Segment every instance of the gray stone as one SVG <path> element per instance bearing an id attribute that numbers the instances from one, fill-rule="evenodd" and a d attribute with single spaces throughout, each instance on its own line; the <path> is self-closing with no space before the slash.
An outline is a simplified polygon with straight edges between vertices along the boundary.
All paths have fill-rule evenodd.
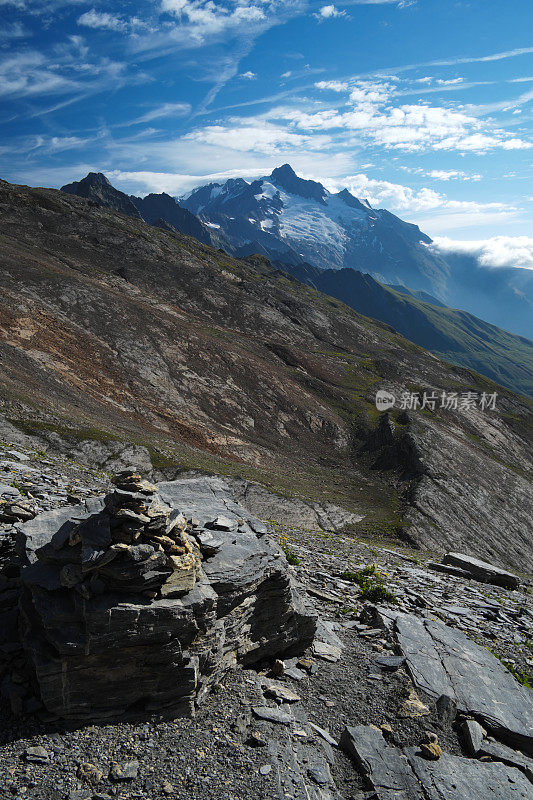
<path id="1" fill-rule="evenodd" d="M 285 670 L 285 676 L 290 678 L 298 682 L 302 680 L 306 677 L 305 673 L 297 667 L 290 667 Z"/>
<path id="2" fill-rule="evenodd" d="M 366 780 L 368 787 L 374 791 L 376 800 L 487 800 L 488 796 L 499 800 L 531 800 L 531 785 L 525 776 L 518 770 L 499 763 L 487 763 L 445 754 L 435 761 L 421 758 L 417 748 L 400 749 L 387 744 L 380 731 L 368 726 L 345 727 L 341 740 L 341 746 L 353 759 Z"/>
<path id="3" fill-rule="evenodd" d="M 254 716 L 260 719 L 274 723 L 285 725 L 290 725 L 293 721 L 292 717 L 279 709 L 266 706 L 256 706 L 252 708 Z"/>
<path id="4" fill-rule="evenodd" d="M 115 782 L 127 781 L 135 779 L 137 777 L 139 769 L 139 763 L 136 759 L 122 764 L 115 763 L 111 766 L 109 774 L 110 779 Z"/>
<path id="5" fill-rule="evenodd" d="M 24 462 L 30 460 L 29 456 L 25 454 L 15 450 L 7 450 L 7 455 L 9 455 L 14 458 L 18 461 L 20 462 Z"/>
<path id="6" fill-rule="evenodd" d="M 328 767 L 326 763 L 319 763 L 311 765 L 307 769 L 307 775 L 317 784 L 323 786 L 328 785 L 331 780 L 331 775 Z"/>
<path id="7" fill-rule="evenodd" d="M 266 765 L 261 766 L 259 771 L 261 775 L 265 776 L 269 774 L 271 772 L 272 768 L 270 764 L 266 764 Z"/>
<path id="8" fill-rule="evenodd" d="M 375 659 L 375 663 L 383 669 L 387 671 L 394 671 L 404 665 L 406 660 L 404 656 L 379 656 Z"/>
<path id="9" fill-rule="evenodd" d="M 482 745 L 484 736 L 483 730 L 480 724 L 474 720 L 467 719 L 460 725 L 460 732 L 466 753 L 469 757 L 476 757 Z"/>
<path id="10" fill-rule="evenodd" d="M 321 641 L 315 640 L 313 643 L 313 654 L 317 657 L 330 662 L 337 662 L 340 658 L 342 654 L 341 648 Z"/>
<path id="11" fill-rule="evenodd" d="M 316 628 L 316 612 L 304 598 L 274 542 L 267 536 L 260 537 L 244 522 L 237 531 L 217 531 L 220 549 L 200 564 L 196 545 L 186 555 L 194 564 L 195 580 L 186 585 L 166 583 L 177 571 L 168 565 L 170 558 L 185 558 L 167 554 L 141 539 L 135 545 L 119 541 L 109 546 L 108 530 L 109 512 L 98 507 L 95 519 L 81 506 L 44 515 L 18 529 L 18 546 L 29 564 L 21 571 L 20 630 L 28 664 L 45 709 L 59 717 L 75 720 L 115 720 L 155 713 L 167 718 L 190 714 L 225 673 L 238 662 L 246 665 L 302 652 L 311 644 Z M 233 502 L 225 482 L 217 478 L 195 478 L 162 484 L 162 498 L 151 498 L 146 517 L 166 522 L 172 510 L 198 518 L 202 523 L 223 516 L 223 511 L 237 519 L 247 519 L 250 513 Z M 80 567 L 85 566 L 85 579 L 79 584 Z"/>
<path id="12" fill-rule="evenodd" d="M 268 534 L 268 529 L 267 525 L 263 522 L 257 519 L 253 518 L 249 518 L 247 521 L 250 527 L 258 536 L 262 536 Z"/>
<path id="13" fill-rule="evenodd" d="M 479 581 L 505 587 L 506 588 L 515 589 L 520 585 L 520 581 L 518 577 L 487 562 L 459 553 L 452 552 L 447 554 L 442 558 L 442 563 L 446 565 L 450 565 L 466 571 L 470 576 Z"/>
<path id="14" fill-rule="evenodd" d="M 402 651 L 407 659 L 407 667 L 416 685 L 435 698 L 446 695 L 454 701 L 458 710 L 476 717 L 499 738 L 529 753 L 533 753 L 533 693 L 519 684 L 502 663 L 485 648 L 475 643 L 463 633 L 441 623 L 405 614 L 397 614 L 395 620 L 395 634 Z"/>
<path id="15" fill-rule="evenodd" d="M 67 507 L 41 513 L 29 522 L 17 524 L 16 552 L 27 563 L 34 563 L 37 559 L 36 551 L 43 546 L 50 545 L 53 537 L 55 542 L 59 539 L 63 544 L 78 524 L 76 518 L 86 513 L 85 506 L 80 505 L 75 507 Z"/>
<path id="16" fill-rule="evenodd" d="M 202 552 L 207 557 L 211 556 L 218 552 L 224 543 L 224 539 L 217 536 L 210 531 L 197 531 L 195 536 L 200 546 Z"/>
<path id="17" fill-rule="evenodd" d="M 263 685 L 263 691 L 265 696 L 274 698 L 283 702 L 290 703 L 298 702 L 302 698 L 289 688 L 280 683 L 269 681 Z"/>
<path id="18" fill-rule="evenodd" d="M 337 747 L 339 746 L 338 742 L 332 737 L 328 731 L 313 723 L 309 721 L 309 726 L 316 732 L 317 732 L 322 739 L 332 746 Z"/>
<path id="19" fill-rule="evenodd" d="M 236 522 L 223 515 L 219 515 L 214 519 L 206 522 L 205 525 L 206 528 L 210 528 L 215 530 L 228 531 L 232 531 L 236 526 Z"/>
<path id="20" fill-rule="evenodd" d="M 457 712 L 457 706 L 454 699 L 449 696 L 450 695 L 443 694 L 436 700 L 436 708 L 437 714 L 441 723 L 448 726 L 452 724 L 455 719 Z"/>
<path id="21" fill-rule="evenodd" d="M 495 761 L 499 761 L 509 766 L 515 767 L 521 770 L 533 784 L 533 759 L 529 758 L 521 753 L 497 742 L 484 740 L 477 753 L 478 757 L 488 756 Z"/>
<path id="22" fill-rule="evenodd" d="M 21 497 L 20 491 L 16 488 L 12 486 L 2 483 L 0 483 L 0 497 L 5 498 L 16 498 Z"/>
<path id="23" fill-rule="evenodd" d="M 49 760 L 49 753 L 44 747 L 40 746 L 26 748 L 24 755 L 25 760 L 32 763 L 47 763 Z"/>

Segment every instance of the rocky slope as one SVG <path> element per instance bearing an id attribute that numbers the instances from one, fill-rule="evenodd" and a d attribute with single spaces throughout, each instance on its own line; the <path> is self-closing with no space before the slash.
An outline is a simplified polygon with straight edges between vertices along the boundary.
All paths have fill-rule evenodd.
<path id="1" fill-rule="evenodd" d="M 413 286 L 426 285 L 417 272 L 426 270 L 416 249 L 419 239 L 424 244 L 423 257 L 432 260 L 427 251 L 428 238 L 419 232 L 413 239 L 414 228 L 384 211 L 375 211 L 365 202 L 360 202 L 345 190 L 337 195 L 330 195 L 320 184 L 299 179 L 287 165 L 273 171 L 271 178 L 249 184 L 242 179 L 229 181 L 223 186 L 213 184 L 193 192 L 185 201 L 206 221 L 204 225 L 198 217 L 167 194 L 150 194 L 143 198 L 128 196 L 113 187 L 102 174 L 91 173 L 82 180 L 63 187 L 62 191 L 88 198 L 98 203 L 147 222 L 170 231 L 176 230 L 207 244 L 216 243 L 225 251 L 241 257 L 262 254 L 275 257 L 275 264 L 304 282 L 347 303 L 361 313 L 391 325 L 407 338 L 458 365 L 470 367 L 515 391 L 531 395 L 533 391 L 532 348 L 530 341 L 497 328 L 464 312 L 449 308 L 423 290 L 384 286 L 369 275 L 363 279 L 348 254 L 344 260 L 351 268 L 339 266 L 328 257 L 334 232 L 334 245 L 342 248 L 350 234 L 342 232 L 339 226 L 347 209 L 355 215 L 350 225 L 359 225 L 372 218 L 372 237 L 370 243 L 362 240 L 361 246 L 367 253 L 362 262 L 375 271 L 368 259 L 371 249 L 377 250 L 379 263 L 385 268 L 388 260 L 397 265 L 409 262 L 413 271 Z M 276 185 L 310 205 L 310 209 L 298 211 L 297 225 L 304 242 L 298 247 L 306 253 L 288 249 L 281 223 L 291 212 L 290 202 L 283 202 Z M 388 253 L 382 231 L 376 229 L 376 220 L 382 218 L 393 222 L 409 241 L 400 254 L 398 241 Z M 501 281 L 492 293 L 501 299 L 500 308 L 508 305 L 508 293 Z M 528 293 L 514 288 L 511 297 L 525 297 Z M 472 263 L 469 273 L 483 277 Z M 304 256 L 311 258 L 315 266 L 301 261 Z M 331 230 L 320 218 L 326 214 Z M 324 269 L 331 262 L 335 269 Z M 446 281 L 454 280 L 451 272 Z M 391 289 L 403 295 L 400 299 Z"/>
<path id="2" fill-rule="evenodd" d="M 465 571 L 434 562 L 427 553 L 319 530 L 303 530 L 277 518 L 263 527 L 253 546 L 256 553 L 277 555 L 275 572 L 261 570 L 262 586 L 284 577 L 305 591 L 307 608 L 313 603 L 313 642 L 305 651 L 274 661 L 273 652 L 281 637 L 278 609 L 264 603 L 255 621 L 265 633 L 260 643 L 264 658 L 247 662 L 251 596 L 227 595 L 236 578 L 242 587 L 260 561 L 242 565 L 222 553 L 236 539 L 243 553 L 252 541 L 247 530 L 223 531 L 220 517 L 217 529 L 189 534 L 200 543 L 215 602 L 223 606 L 218 632 L 233 616 L 225 641 L 226 651 L 237 642 L 246 656 L 205 692 L 192 717 L 168 719 L 136 706 L 125 721 L 74 724 L 49 712 L 27 684 L 28 652 L 17 648 L 18 626 L 11 627 L 15 640 L 6 637 L 10 608 L 27 614 L 27 597 L 19 593 L 35 571 L 12 552 L 0 551 L 0 673 L 2 677 L 0 739 L 0 791 L 4 797 L 30 797 L 34 800 L 109 800 L 115 796 L 140 800 L 246 798 L 330 800 L 390 800 L 394 794 L 405 800 L 481 800 L 492 795 L 503 800 L 530 800 L 533 786 L 531 719 L 533 704 L 531 689 L 533 618 L 529 580 L 509 589 L 472 579 Z M 124 499 L 135 487 L 151 505 L 154 489 L 130 473 L 121 476 L 121 488 L 109 486 L 107 473 L 95 475 L 64 457 L 49 456 L 5 438 L 0 442 L 2 497 L 23 491 L 24 503 L 42 512 L 30 523 L 15 523 L 18 541 L 33 526 L 58 538 L 49 523 L 51 513 L 75 516 L 80 498 L 96 505 L 103 491 Z M 142 689 L 136 681 L 111 682 L 124 671 L 152 667 L 151 679 L 163 685 L 172 675 L 162 668 L 171 644 L 186 643 L 190 631 L 181 629 L 176 639 L 154 641 L 157 626 L 133 630 L 126 625 L 131 597 L 123 595 L 114 623 L 118 639 L 105 624 L 93 627 L 77 672 L 70 674 L 72 648 L 61 655 L 68 686 L 77 678 L 79 690 L 91 704 L 113 703 Z M 222 480 L 216 477 L 165 483 L 158 488 L 171 507 L 179 498 L 186 513 L 215 514 Z M 75 629 L 34 619 L 30 641 L 39 633 L 64 638 L 66 644 L 98 618 L 108 599 L 93 582 L 78 594 L 78 607 L 91 610 Z M 140 649 L 151 636 L 150 659 L 133 659 L 126 649 L 118 653 L 97 694 L 93 690 L 94 653 L 128 643 L 128 636 Z M 185 611 L 190 593 L 178 598 L 137 600 L 140 615 L 152 610 L 154 623 L 163 608 Z M 47 606 L 69 610 L 74 588 L 48 588 Z M 0 521 L 1 543 L 9 542 L 15 530 L 10 521 Z M 236 507 L 224 488 L 224 510 L 229 516 Z M 59 701 L 75 700 L 75 693 L 64 691 Z M 238 512 L 251 519 L 249 511 L 241 506 Z M 58 657 L 52 649 L 43 658 Z M 78 544 L 68 546 L 75 557 Z M 288 565 L 276 543 L 287 553 Z M 174 689 L 187 688 L 182 680 Z"/>
<path id="3" fill-rule="evenodd" d="M 11 426 L 61 447 L 61 442 L 91 441 L 79 448 L 80 457 L 120 440 L 148 446 L 158 468 L 204 467 L 262 482 L 276 491 L 346 508 L 356 515 L 355 530 L 474 553 L 525 569 L 531 567 L 530 405 L 472 372 L 449 365 L 402 338 L 385 325 L 365 318 L 338 302 L 283 275 L 262 258 L 239 262 L 189 238 L 155 228 L 84 199 L 55 191 L 0 184 L 1 285 L 0 324 L 3 411 Z M 388 416 L 379 414 L 373 400 L 379 388 L 419 400 L 436 392 L 436 405 L 403 412 L 397 403 Z M 466 393 L 498 392 L 496 411 L 482 410 Z M 441 391 L 465 395 L 457 409 L 440 408 Z"/>
<path id="4" fill-rule="evenodd" d="M 277 262 L 281 268 L 317 289 L 346 303 L 358 312 L 385 322 L 410 340 L 430 350 L 441 358 L 476 370 L 496 381 L 520 393 L 533 396 L 533 341 L 511 334 L 465 312 L 449 308 L 431 296 L 401 287 L 388 287 L 374 280 L 371 276 L 352 269 L 332 270 L 320 270 L 309 265 L 283 265 Z"/>

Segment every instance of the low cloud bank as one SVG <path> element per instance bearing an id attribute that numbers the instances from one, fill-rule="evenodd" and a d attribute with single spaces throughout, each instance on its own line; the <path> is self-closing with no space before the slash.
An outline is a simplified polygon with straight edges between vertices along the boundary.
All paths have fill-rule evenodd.
<path id="1" fill-rule="evenodd" d="M 445 252 L 453 252 L 467 254 L 477 257 L 480 264 L 487 267 L 517 267 L 527 269 L 533 269 L 533 238 L 525 236 L 496 236 L 491 238 L 483 240 L 465 241 L 455 240 L 445 237 L 435 237 L 433 245 L 436 249 Z"/>

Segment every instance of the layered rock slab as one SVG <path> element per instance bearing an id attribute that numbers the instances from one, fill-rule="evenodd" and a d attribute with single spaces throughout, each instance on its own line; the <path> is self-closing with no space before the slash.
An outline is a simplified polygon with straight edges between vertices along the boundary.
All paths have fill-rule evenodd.
<path id="1" fill-rule="evenodd" d="M 499 568 L 483 560 L 459 553 L 451 552 L 445 555 L 442 560 L 442 564 L 451 566 L 462 570 L 475 580 L 511 589 L 516 589 L 520 584 L 519 578 L 515 575 Z"/>
<path id="2" fill-rule="evenodd" d="M 346 727 L 340 742 L 341 746 L 353 759 L 365 778 L 368 785 L 375 793 L 376 800 L 467 800 L 486 800 L 490 798 L 497 800 L 531 800 L 533 786 L 519 770 L 500 763 L 487 763 L 445 754 L 436 761 L 429 761 L 421 757 L 417 748 L 411 747 L 401 749 L 387 745 L 380 731 L 368 726 L 359 725 L 354 727 Z"/>
<path id="3" fill-rule="evenodd" d="M 317 617 L 292 580 L 283 554 L 264 532 L 264 526 L 236 503 L 222 481 L 212 477 L 161 484 L 159 494 L 155 487 L 140 491 L 119 488 L 105 500 L 105 509 L 83 516 L 77 508 L 72 521 L 52 516 L 25 533 L 21 525 L 19 548 L 31 544 L 27 567 L 22 571 L 21 634 L 37 690 L 46 708 L 58 717 L 81 720 L 129 718 L 155 713 L 170 717 L 190 713 L 206 692 L 232 666 L 303 650 L 313 639 Z M 194 574 L 176 585 L 175 574 L 193 560 Z M 216 534 L 210 545 L 201 553 L 202 533 Z M 225 530 L 216 529 L 217 517 L 226 516 Z"/>
<path id="4" fill-rule="evenodd" d="M 388 627 L 392 626 L 397 641 L 407 661 L 407 667 L 416 686 L 435 698 L 446 695 L 454 701 L 459 711 L 472 715 L 500 739 L 530 755 L 533 755 L 533 692 L 520 685 L 502 663 L 484 647 L 478 645 L 461 632 L 441 623 L 407 614 L 395 614 L 388 611 L 382 615 Z"/>

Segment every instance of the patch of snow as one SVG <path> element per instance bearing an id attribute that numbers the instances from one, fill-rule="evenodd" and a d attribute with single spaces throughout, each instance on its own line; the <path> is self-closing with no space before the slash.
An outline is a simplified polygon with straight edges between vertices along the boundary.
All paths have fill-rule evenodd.
<path id="1" fill-rule="evenodd" d="M 205 225 L 208 227 L 215 229 L 220 229 L 221 226 L 218 224 L 209 222 L 205 222 Z"/>
<path id="2" fill-rule="evenodd" d="M 262 179 L 262 191 L 259 193 L 254 195 L 255 198 L 259 200 L 262 199 L 268 199 L 273 200 L 279 193 L 279 189 L 265 179 Z"/>

